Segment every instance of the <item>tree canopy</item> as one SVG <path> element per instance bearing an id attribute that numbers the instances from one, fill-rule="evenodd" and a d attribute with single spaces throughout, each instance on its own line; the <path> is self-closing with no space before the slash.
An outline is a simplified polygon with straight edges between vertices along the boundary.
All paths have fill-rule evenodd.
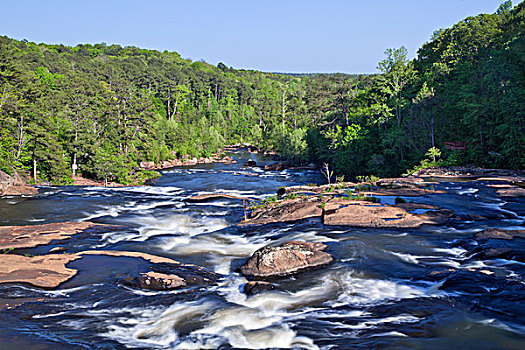
<path id="1" fill-rule="evenodd" d="M 178 156 L 206 156 L 227 144 L 248 142 L 264 149 L 271 149 L 296 162 L 328 163 L 337 173 L 353 176 L 373 173 L 382 176 L 398 175 L 418 165 L 431 154 L 434 162 L 449 164 L 474 164 L 487 167 L 525 168 L 525 6 L 523 2 L 514 8 L 508 0 L 494 13 L 469 17 L 450 28 L 437 30 L 431 39 L 420 48 L 416 59 L 409 61 L 404 47 L 385 50 L 385 59 L 378 63 L 379 75 L 290 75 L 231 69 L 221 62 L 216 67 L 205 62 L 182 59 L 177 53 L 103 44 L 69 46 L 41 44 L 0 37 L 0 170 L 27 169 L 38 179 L 67 184 L 75 171 L 92 178 L 129 182 L 140 160 L 158 162 Z M 446 149 L 452 141 L 467 145 L 461 149 Z M 438 158 L 429 149 L 442 150 Z"/>

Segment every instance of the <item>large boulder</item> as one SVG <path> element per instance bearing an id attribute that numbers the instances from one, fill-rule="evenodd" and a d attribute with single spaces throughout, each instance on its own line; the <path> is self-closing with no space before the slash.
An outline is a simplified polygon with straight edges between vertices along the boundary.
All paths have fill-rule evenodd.
<path id="1" fill-rule="evenodd" d="M 329 254 L 324 252 L 326 245 L 322 243 L 312 243 L 296 241 L 290 241 L 277 246 L 273 246 L 265 247 L 254 252 L 252 256 L 241 268 L 241 273 L 248 278 L 259 279 L 270 278 L 286 276 L 310 269 L 322 266 L 330 263 L 334 260 Z"/>
<path id="2" fill-rule="evenodd" d="M 25 179 L 24 181 L 15 170 L 11 176 L 2 171 L 0 171 L 0 196 L 11 195 L 11 196 L 28 195 L 34 195 L 38 193 L 37 188 L 27 185 Z"/>

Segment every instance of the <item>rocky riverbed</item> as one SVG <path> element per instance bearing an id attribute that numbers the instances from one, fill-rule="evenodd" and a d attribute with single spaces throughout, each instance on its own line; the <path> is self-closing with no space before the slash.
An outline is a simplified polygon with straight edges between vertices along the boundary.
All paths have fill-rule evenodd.
<path id="1" fill-rule="evenodd" d="M 520 308 L 524 294 L 524 224 L 525 209 L 520 174 L 482 172 L 468 178 L 435 172 L 409 178 L 380 180 L 372 183 L 344 183 L 316 186 L 305 184 L 324 181 L 315 170 L 264 168 L 276 162 L 260 154 L 237 151 L 228 154 L 232 162 L 168 168 L 153 186 L 112 188 L 96 187 L 39 187 L 35 197 L 7 196 L 0 199 L 0 309 L 0 342 L 10 348 L 38 349 L 125 348 L 303 348 L 307 349 L 362 348 L 434 348 L 451 347 L 520 349 L 524 339 L 524 315 Z"/>

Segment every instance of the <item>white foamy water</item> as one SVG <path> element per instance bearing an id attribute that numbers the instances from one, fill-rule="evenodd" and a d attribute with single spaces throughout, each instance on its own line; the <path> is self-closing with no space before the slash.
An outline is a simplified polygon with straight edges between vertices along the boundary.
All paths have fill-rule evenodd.
<path id="1" fill-rule="evenodd" d="M 207 262 L 212 265 L 215 272 L 222 274 L 226 274 L 230 273 L 230 266 L 233 259 L 249 256 L 256 250 L 265 246 L 269 243 L 264 237 L 250 238 L 243 236 L 216 233 L 209 234 L 174 237 L 164 239 L 160 247 L 165 250 L 178 255 L 201 255 L 208 256 Z"/>
<path id="2" fill-rule="evenodd" d="M 121 241 L 145 241 L 154 236 L 165 235 L 169 234 L 174 235 L 172 244 L 179 244 L 188 243 L 191 237 L 199 234 L 217 231 L 229 226 L 228 222 L 223 218 L 218 218 L 210 216 L 204 216 L 174 213 L 175 214 L 166 215 L 158 217 L 150 216 L 137 216 L 125 219 L 141 226 L 136 231 L 116 231 L 105 233 L 102 238 L 107 242 L 114 243 Z"/>
<path id="3" fill-rule="evenodd" d="M 128 203 L 121 205 L 104 206 L 100 209 L 91 214 L 90 214 L 79 221 L 87 221 L 105 216 L 109 216 L 116 217 L 125 212 L 137 212 L 144 211 L 156 208 L 163 206 L 173 206 L 177 208 L 181 208 L 186 204 L 182 203 L 173 201 L 166 201 L 150 202 L 138 205 L 136 201 L 129 201 Z"/>
<path id="4" fill-rule="evenodd" d="M 462 189 L 457 192 L 458 195 L 468 195 L 476 193 L 480 190 L 476 188 L 464 188 L 466 189 Z"/>
<path id="5" fill-rule="evenodd" d="M 171 196 L 180 194 L 186 191 L 182 189 L 177 187 L 169 186 L 144 186 L 122 187 L 104 187 L 95 186 L 86 188 L 87 191 L 97 192 L 95 191 L 108 192 L 139 193 L 153 195 Z"/>

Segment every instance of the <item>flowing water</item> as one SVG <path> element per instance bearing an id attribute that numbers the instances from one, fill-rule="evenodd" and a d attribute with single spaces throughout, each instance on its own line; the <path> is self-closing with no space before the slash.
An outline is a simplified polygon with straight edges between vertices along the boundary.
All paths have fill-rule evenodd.
<path id="1" fill-rule="evenodd" d="M 0 311 L 0 349 L 114 349 L 129 348 L 150 349 L 237 348 L 364 349 L 377 348 L 420 349 L 474 348 L 479 349 L 525 349 L 524 264 L 516 260 L 481 260 L 469 258 L 458 242 L 467 241 L 474 245 L 472 234 L 488 227 L 522 228 L 525 212 L 524 201 L 506 202 L 495 197 L 493 190 L 474 182 L 442 182 L 437 186 L 448 193 L 411 199 L 452 209 L 459 215 L 474 214 L 486 217 L 481 221 L 457 220 L 443 226 L 425 226 L 419 229 L 362 229 L 323 226 L 319 220 L 307 220 L 292 224 L 276 224 L 259 227 L 236 227 L 243 216 L 243 203 L 238 200 L 223 199 L 208 203 L 189 203 L 184 200 L 197 194 L 224 193 L 255 199 L 273 195 L 279 187 L 323 181 L 317 172 L 303 170 L 272 172 L 242 166 L 249 156 L 264 166 L 270 159 L 240 151 L 231 155 L 239 160 L 237 165 L 212 164 L 165 170 L 154 185 L 129 188 L 75 187 L 42 187 L 38 196 L 31 198 L 10 197 L 0 199 L 0 225 L 26 225 L 81 220 L 122 225 L 118 231 L 89 235 L 79 235 L 58 243 L 72 252 L 93 249 L 140 251 L 202 266 L 221 275 L 217 286 L 157 292 L 129 288 L 103 276 L 132 267 L 114 266 L 103 258 L 85 257 L 92 260 L 92 268 L 79 270 L 79 274 L 56 290 L 46 290 L 18 284 L 0 286 L 0 298 L 28 298 L 29 302 L 20 307 Z M 290 240 L 325 242 L 336 261 L 326 268 L 275 281 L 277 289 L 252 296 L 243 295 L 242 287 L 248 281 L 236 271 L 256 249 Z M 453 269 L 465 272 L 465 278 L 445 285 L 443 279 L 433 277 L 432 272 Z M 19 251 L 38 255 L 47 252 L 50 246 Z M 485 279 L 478 277 L 480 268 L 495 273 Z M 385 203 L 393 198 L 383 197 Z M 75 268 L 76 261 L 67 266 Z"/>

